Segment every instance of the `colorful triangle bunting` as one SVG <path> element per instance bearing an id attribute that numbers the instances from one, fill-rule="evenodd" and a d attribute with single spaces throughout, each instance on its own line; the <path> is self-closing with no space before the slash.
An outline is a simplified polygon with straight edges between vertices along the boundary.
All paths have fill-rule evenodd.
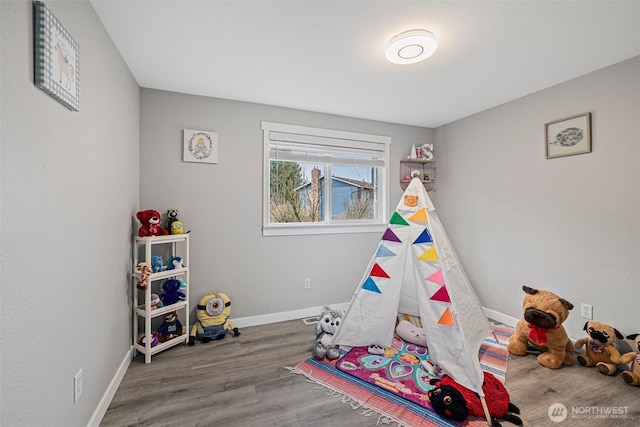
<path id="1" fill-rule="evenodd" d="M 453 315 L 449 307 L 447 307 L 444 312 L 440 318 L 438 322 L 438 324 L 450 326 L 454 326 L 455 322 L 453 316 Z"/>
<path id="2" fill-rule="evenodd" d="M 420 222 L 424 223 L 428 222 L 428 218 L 426 208 L 420 208 L 422 209 L 418 210 L 415 214 L 410 217 L 409 216 L 409 220 L 416 222 Z"/>
<path id="3" fill-rule="evenodd" d="M 396 256 L 396 254 L 387 248 L 382 244 L 380 244 L 376 253 L 376 257 L 385 257 Z"/>
<path id="4" fill-rule="evenodd" d="M 368 277 L 367 279 L 362 286 L 362 289 L 378 293 L 382 293 L 375 283 L 371 277 Z"/>
<path id="5" fill-rule="evenodd" d="M 421 255 L 417 258 L 420 260 L 431 262 L 437 262 L 438 260 L 438 256 L 434 246 L 432 246 Z"/>
<path id="6" fill-rule="evenodd" d="M 402 242 L 401 241 L 393 232 L 390 228 L 387 228 L 387 229 L 385 232 L 382 237 L 382 240 L 398 242 Z"/>
<path id="7" fill-rule="evenodd" d="M 394 213 L 391 218 L 389 224 L 400 225 L 404 225 L 408 226 L 409 224 L 398 212 L 394 212 Z"/>
<path id="8" fill-rule="evenodd" d="M 451 301 L 447 290 L 445 286 L 443 285 L 438 291 L 431 296 L 430 300 L 438 301 L 443 302 L 450 303 Z"/>
<path id="9" fill-rule="evenodd" d="M 441 268 L 437 272 L 425 278 L 425 280 L 426 280 L 437 283 L 443 286 L 445 283 Z"/>
<path id="10" fill-rule="evenodd" d="M 370 273 L 370 276 L 379 277 L 389 278 L 390 276 L 382 269 L 378 263 L 375 263 Z"/>
<path id="11" fill-rule="evenodd" d="M 427 229 L 425 228 L 418 238 L 412 243 L 414 244 L 429 243 L 433 242 L 432 238 Z"/>

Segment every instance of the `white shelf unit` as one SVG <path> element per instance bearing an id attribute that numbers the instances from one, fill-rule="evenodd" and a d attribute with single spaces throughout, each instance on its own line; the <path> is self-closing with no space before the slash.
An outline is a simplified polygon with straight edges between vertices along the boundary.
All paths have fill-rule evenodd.
<path id="1" fill-rule="evenodd" d="M 151 265 L 152 256 L 162 254 L 165 268 L 171 257 L 178 256 L 182 258 L 183 268 L 164 270 L 150 275 L 147 288 L 143 291 L 137 289 L 138 274 L 134 272 L 133 276 L 133 338 L 134 356 L 136 351 L 145 355 L 145 363 L 151 363 L 151 356 L 166 349 L 182 343 L 187 344 L 189 337 L 189 234 L 142 237 L 134 236 L 133 261 L 133 267 L 134 271 L 138 261 L 145 261 Z M 152 347 L 152 320 L 172 311 L 177 311 L 179 320 L 183 328 L 183 334 L 166 342 L 158 344 Z M 163 292 L 159 287 L 162 280 L 173 277 L 180 279 L 186 283 L 185 300 L 161 308 L 151 309 L 151 293 L 159 294 Z M 138 344 L 139 324 L 139 318 L 144 319 L 144 326 L 142 331 L 145 336 L 145 345 Z"/>

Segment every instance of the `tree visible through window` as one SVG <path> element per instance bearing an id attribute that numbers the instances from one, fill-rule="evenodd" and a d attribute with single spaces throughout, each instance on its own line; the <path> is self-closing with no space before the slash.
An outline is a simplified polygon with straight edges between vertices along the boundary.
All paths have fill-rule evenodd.
<path id="1" fill-rule="evenodd" d="M 263 122 L 265 154 L 265 206 L 263 218 L 265 235 L 280 234 L 304 234 L 308 233 L 368 231 L 372 226 L 386 223 L 384 216 L 386 201 L 386 168 L 390 138 L 384 137 Z"/>

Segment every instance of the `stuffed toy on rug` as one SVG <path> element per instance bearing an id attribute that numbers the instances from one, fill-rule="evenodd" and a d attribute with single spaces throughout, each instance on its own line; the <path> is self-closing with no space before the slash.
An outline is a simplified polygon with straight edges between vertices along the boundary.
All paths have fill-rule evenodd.
<path id="1" fill-rule="evenodd" d="M 169 233 L 160 225 L 161 221 L 161 217 L 158 211 L 152 210 L 146 210 L 137 212 L 136 217 L 142 224 L 138 232 L 139 237 L 155 236 L 168 235 Z"/>
<path id="2" fill-rule="evenodd" d="M 469 415 L 481 418 L 485 418 L 484 410 L 478 394 L 459 384 L 446 374 L 441 380 L 430 380 L 437 387 L 427 393 L 432 407 L 437 414 L 450 420 L 462 422 L 467 419 Z M 490 373 L 484 372 L 484 380 L 482 388 L 489 413 L 491 417 L 492 426 L 497 427 L 501 425 L 499 420 L 508 421 L 517 425 L 522 425 L 522 421 L 516 414 L 520 413 L 519 408 L 510 402 L 510 397 L 504 385 Z"/>
<path id="3" fill-rule="evenodd" d="M 238 329 L 229 318 L 231 313 L 231 301 L 227 294 L 216 292 L 211 292 L 202 297 L 197 307 L 197 319 L 192 328 L 188 343 L 189 346 L 193 346 L 196 339 L 204 343 L 214 340 L 219 340 L 224 338 L 228 332 L 232 332 L 234 337 L 238 337 L 240 333 Z"/>
<path id="4" fill-rule="evenodd" d="M 570 302 L 549 291 L 534 289 L 523 285 L 523 289 L 526 294 L 523 300 L 524 316 L 517 322 L 514 334 L 509 338 L 508 350 L 511 354 L 522 356 L 526 354 L 528 345 L 542 352 L 537 358 L 538 362 L 545 367 L 553 369 L 560 368 L 562 364 L 573 365 L 573 345 L 562 325 L 569 315 L 569 311 L 575 307 Z"/>
<path id="5" fill-rule="evenodd" d="M 585 346 L 585 353 L 577 356 L 577 359 L 580 365 L 588 367 L 596 366 L 601 373 L 607 375 L 613 375 L 617 370 L 617 366 L 620 362 L 620 354 L 615 345 L 616 338 L 621 339 L 625 338 L 617 329 L 603 323 L 595 321 L 587 321 L 583 329 L 587 332 L 588 336 L 577 340 L 574 348 L 579 349 Z"/>
<path id="6" fill-rule="evenodd" d="M 427 348 L 427 338 L 423 328 L 417 326 L 406 320 L 401 320 L 396 327 L 396 334 L 406 342 L 421 346 Z"/>
<path id="7" fill-rule="evenodd" d="M 339 346 L 330 344 L 337 330 L 344 315 L 344 311 L 341 309 L 332 309 L 328 306 L 324 306 L 321 313 L 319 321 L 315 325 L 315 330 L 316 336 L 312 353 L 313 357 L 320 360 L 325 357 L 330 360 L 338 359 L 340 355 Z"/>
<path id="8" fill-rule="evenodd" d="M 631 366 L 629 370 L 625 370 L 621 375 L 624 381 L 628 384 L 634 386 L 640 386 L 640 334 L 634 334 L 626 336 L 626 338 L 634 341 L 633 347 L 634 351 L 623 354 L 620 358 L 620 363 L 627 364 L 631 363 Z"/>

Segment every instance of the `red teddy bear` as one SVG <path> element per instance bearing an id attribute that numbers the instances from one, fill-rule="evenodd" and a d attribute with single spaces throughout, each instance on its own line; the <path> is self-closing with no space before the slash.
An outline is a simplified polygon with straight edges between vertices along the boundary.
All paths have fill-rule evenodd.
<path id="1" fill-rule="evenodd" d="M 152 210 L 145 210 L 137 212 L 136 216 L 142 224 L 140 228 L 138 233 L 140 237 L 166 235 L 168 235 L 168 233 L 164 228 L 160 226 L 161 221 L 161 217 L 158 211 Z"/>

